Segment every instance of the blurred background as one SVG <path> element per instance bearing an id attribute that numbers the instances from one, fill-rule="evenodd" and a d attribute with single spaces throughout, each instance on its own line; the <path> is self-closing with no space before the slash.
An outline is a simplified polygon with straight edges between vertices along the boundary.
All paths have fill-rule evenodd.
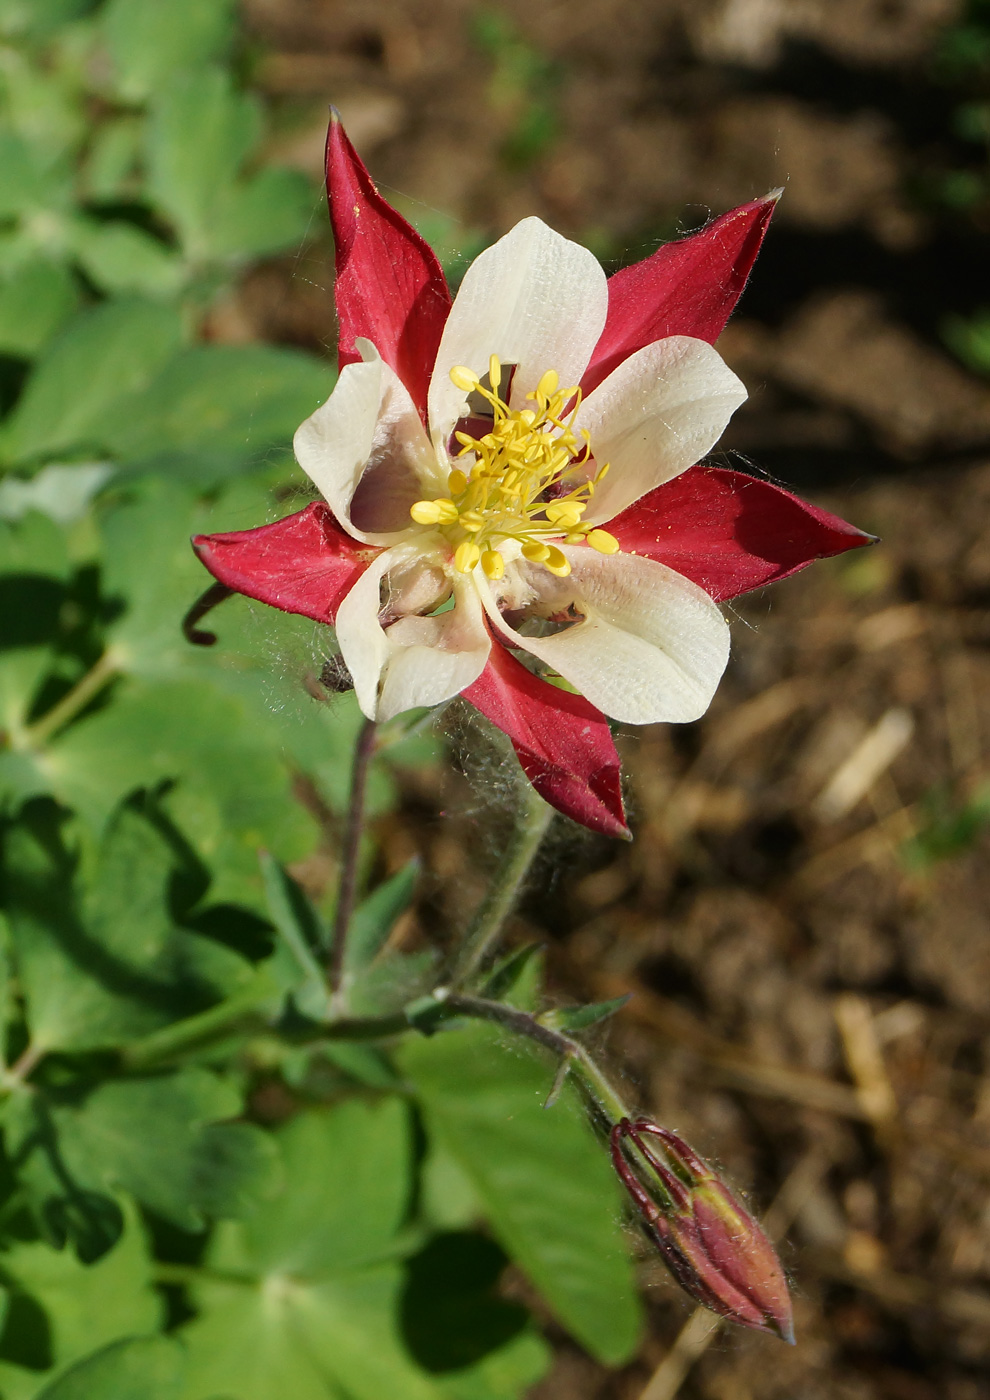
<path id="1" fill-rule="evenodd" d="M 219 225 L 170 167 L 168 115 L 158 115 L 148 194 L 135 154 L 140 105 L 156 89 L 155 53 L 118 37 L 111 83 L 70 36 L 86 5 L 46 0 L 47 28 L 32 31 L 31 0 L 5 0 L 4 99 L 11 128 L 50 152 L 61 183 L 40 220 L 8 148 L 0 323 L 8 478 L 0 488 L 0 516 L 13 521 L 66 489 L 49 464 L 68 444 L 77 482 L 86 453 L 146 472 L 151 462 L 227 484 L 243 469 L 236 364 L 272 390 L 243 389 L 265 470 L 228 498 L 220 529 L 258 523 L 275 487 L 281 514 L 299 489 L 270 451 L 308 410 L 316 357 L 333 355 L 332 252 L 319 188 L 328 101 L 333 101 L 383 192 L 435 244 L 451 276 L 520 217 L 534 213 L 592 248 L 611 271 L 732 206 L 783 185 L 785 192 L 751 283 L 719 347 L 751 391 L 715 460 L 767 474 L 883 537 L 879 548 L 830 562 L 733 606 L 734 659 L 711 712 L 699 724 L 621 736 L 637 840 L 627 848 L 560 831 L 542 881 L 511 926 L 514 939 L 545 938 L 553 993 L 563 999 L 635 994 L 602 1041 L 639 1103 L 717 1159 L 775 1231 L 795 1284 L 798 1345 L 791 1351 L 698 1318 L 643 1250 L 649 1334 L 638 1356 L 617 1373 L 588 1360 L 511 1271 L 506 1286 L 540 1314 L 557 1356 L 532 1400 L 981 1400 L 990 1359 L 990 772 L 990 4 L 983 0 L 519 0 L 245 0 L 229 52 L 246 108 L 232 117 L 228 170 L 246 172 Z M 134 295 L 176 299 L 204 347 L 236 357 L 199 362 L 224 385 L 231 423 L 200 407 L 186 377 L 180 409 L 136 433 L 134 415 L 46 440 L 44 394 L 20 394 L 35 360 L 81 303 Z M 465 756 L 462 778 L 429 761 L 398 770 L 376 823 L 383 870 L 423 854 L 428 891 L 402 934 L 410 946 L 441 935 L 479 896 L 478 851 L 493 861 L 500 836 L 484 760 Z M 316 897 L 326 887 L 331 857 L 300 837 L 292 871 Z M 448 711 L 444 731 L 466 755 L 466 719 Z M 54 72 L 71 100 L 44 96 Z M 280 1110 L 259 1096 L 258 1118 Z"/>

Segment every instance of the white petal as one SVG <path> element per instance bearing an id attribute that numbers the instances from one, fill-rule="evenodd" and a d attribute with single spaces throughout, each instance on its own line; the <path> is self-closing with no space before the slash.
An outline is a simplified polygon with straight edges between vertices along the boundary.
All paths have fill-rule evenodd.
<path id="1" fill-rule="evenodd" d="M 368 717 L 384 721 L 410 708 L 441 704 L 471 684 L 480 675 L 488 659 L 491 644 L 477 590 L 471 578 L 454 576 L 454 608 L 433 617 L 406 616 L 384 630 L 380 623 L 382 580 L 393 570 L 407 575 L 417 556 L 409 544 L 385 551 L 364 573 L 341 604 L 336 621 L 337 642 L 354 681 L 359 706 Z M 423 567 L 434 567 L 434 559 L 423 557 Z"/>
<path id="2" fill-rule="evenodd" d="M 606 276 L 592 253 L 555 232 L 537 218 L 529 216 L 474 261 L 462 281 L 443 332 L 429 394 L 429 418 L 434 441 L 444 444 L 463 409 L 465 395 L 450 382 L 449 370 L 461 364 L 481 375 L 487 373 L 490 355 L 496 354 L 504 364 L 517 365 L 512 387 L 512 404 L 519 407 L 547 369 L 556 369 L 563 387 L 578 383 L 604 326 L 607 307 Z"/>
<path id="3" fill-rule="evenodd" d="M 556 635 L 540 638 L 525 637 L 509 629 L 487 598 L 488 614 L 506 639 L 544 661 L 611 718 L 628 723 L 685 722 L 698 718 L 708 707 L 728 659 L 729 633 L 725 621 L 712 599 L 693 583 L 662 564 L 630 555 L 600 556 L 584 545 L 563 550 L 573 565 L 570 577 L 560 580 L 547 576 L 547 591 L 557 609 L 566 590 L 585 619 Z M 539 569 L 534 566 L 531 577 L 539 584 Z"/>
<path id="4" fill-rule="evenodd" d="M 446 493 L 435 455 L 405 387 L 368 342 L 363 343 L 366 361 L 344 367 L 331 397 L 296 431 L 294 446 L 297 460 L 323 495 L 340 524 L 357 539 L 386 546 L 405 536 L 412 526 L 408 509 L 416 500 Z"/>
<path id="5" fill-rule="evenodd" d="M 588 429 L 596 466 L 610 463 L 609 474 L 597 489 L 584 520 L 604 524 L 652 489 L 697 463 L 717 443 L 734 411 L 747 397 L 745 386 L 710 345 L 693 337 L 675 336 L 652 343 L 627 358 L 589 396 L 576 415 L 575 429 Z"/>

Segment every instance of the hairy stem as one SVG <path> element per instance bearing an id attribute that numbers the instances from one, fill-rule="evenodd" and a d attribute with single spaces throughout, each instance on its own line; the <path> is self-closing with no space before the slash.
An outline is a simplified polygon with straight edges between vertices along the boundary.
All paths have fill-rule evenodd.
<path id="1" fill-rule="evenodd" d="M 503 1003 L 453 992 L 443 999 L 443 1006 L 452 1013 L 493 1022 L 546 1048 L 567 1062 L 596 1118 L 608 1125 L 633 1115 L 621 1096 L 582 1044 L 564 1033 L 551 1029 L 531 1014 Z"/>
<path id="2" fill-rule="evenodd" d="M 552 810 L 527 782 L 524 791 L 524 808 L 502 863 L 455 957 L 450 979 L 451 986 L 459 987 L 470 981 L 489 955 L 502 930 L 503 924 L 520 896 L 524 883 L 553 817 Z"/>
<path id="3" fill-rule="evenodd" d="M 354 754 L 350 795 L 341 861 L 341 867 L 328 969 L 328 980 L 331 992 L 336 995 L 340 990 L 346 951 L 346 941 L 356 899 L 358 864 L 363 829 L 367 781 L 371 762 L 376 746 L 377 726 L 374 720 L 366 719 L 359 733 Z"/>
<path id="4" fill-rule="evenodd" d="M 24 735 L 26 744 L 33 748 L 41 747 L 60 729 L 77 716 L 119 672 L 118 660 L 109 649 L 97 661 L 63 697 L 37 721 L 26 729 Z"/>

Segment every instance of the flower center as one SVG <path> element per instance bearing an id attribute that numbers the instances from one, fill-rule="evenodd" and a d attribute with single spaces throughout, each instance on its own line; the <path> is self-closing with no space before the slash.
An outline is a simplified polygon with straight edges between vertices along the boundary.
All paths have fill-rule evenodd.
<path id="1" fill-rule="evenodd" d="M 497 356 L 490 356 L 488 385 L 471 369 L 458 365 L 450 371 L 451 382 L 466 393 L 479 395 L 490 405 L 493 415 L 491 429 L 478 438 L 461 431 L 454 432 L 462 456 L 474 455 L 469 473 L 456 467 L 448 474 L 449 497 L 415 503 L 409 511 L 415 523 L 438 526 L 454 546 L 454 567 L 467 574 L 479 564 L 490 579 L 499 580 L 505 571 L 505 544 L 514 542 L 511 551 L 563 578 L 571 572 L 571 565 L 559 547 L 547 541 L 552 538 L 568 544 L 586 543 L 603 555 L 619 551 L 618 541 L 607 531 L 580 521 L 598 485 L 608 470 L 607 463 L 589 480 L 584 469 L 592 451 L 586 429 L 576 434 L 573 425 L 582 397 L 579 387 L 560 389 L 557 372 L 548 370 L 527 398 L 535 407 L 513 411 L 499 395 L 503 368 Z M 573 399 L 573 407 L 565 419 L 562 414 Z"/>

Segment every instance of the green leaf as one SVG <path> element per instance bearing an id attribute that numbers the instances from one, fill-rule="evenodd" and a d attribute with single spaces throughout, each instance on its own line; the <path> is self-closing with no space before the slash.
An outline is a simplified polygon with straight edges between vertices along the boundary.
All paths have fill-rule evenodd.
<path id="1" fill-rule="evenodd" d="M 78 305 L 79 295 L 74 278 L 63 264 L 38 258 L 20 267 L 0 285 L 0 353 L 28 358 L 37 354 Z"/>
<path id="2" fill-rule="evenodd" d="M 32 1041 L 37 1048 L 83 1050 L 117 1045 L 213 1004 L 251 980 L 251 966 L 230 950 L 198 934 L 175 926 L 167 902 L 176 858 L 167 839 L 146 817 L 127 807 L 118 813 L 103 839 L 81 901 L 74 896 L 74 859 L 63 843 L 50 809 L 39 808 L 9 834 L 7 854 L 7 892 L 17 963 Z"/>
<path id="3" fill-rule="evenodd" d="M 276 953 L 269 967 L 283 991 L 292 992 L 299 1010 L 315 1019 L 325 1019 L 329 1014 L 330 994 L 322 968 L 314 952 L 325 940 L 318 916 L 300 887 L 267 851 L 261 851 L 260 860 L 268 909 L 280 940 Z"/>
<path id="4" fill-rule="evenodd" d="M 507 1000 L 519 1004 L 514 999 L 524 982 L 528 985 L 533 963 L 539 964 L 545 945 L 541 943 L 533 943 L 514 950 L 493 968 L 479 995 L 492 1000 Z"/>
<path id="5" fill-rule="evenodd" d="M 230 259 L 245 259 L 292 248 L 303 240 L 312 221 L 316 202 L 310 183 L 300 172 L 282 168 L 267 168 L 227 192 L 226 198 L 218 202 L 215 222 L 211 231 L 211 251 L 215 257 Z"/>
<path id="6" fill-rule="evenodd" d="M 249 1123 L 222 1121 L 241 1113 L 241 1098 L 226 1082 L 202 1069 L 190 1068 L 173 1074 L 100 1084 L 80 1105 L 55 1106 L 52 1111 L 65 1171 L 82 1187 L 96 1191 L 127 1190 L 145 1205 L 183 1229 L 200 1230 L 208 1218 L 229 1218 L 249 1214 L 272 1193 L 278 1183 L 278 1158 L 272 1137 Z"/>
<path id="7" fill-rule="evenodd" d="M 350 923 L 344 961 L 345 978 L 356 978 L 379 954 L 387 941 L 397 920 L 411 905 L 421 869 L 419 860 L 415 858 L 375 889 L 356 909 Z"/>
<path id="8" fill-rule="evenodd" d="M 119 400 L 144 388 L 180 343 L 183 329 L 176 309 L 138 300 L 122 300 L 108 303 L 73 317 L 40 358 L 17 405 L 5 423 L 0 438 L 0 449 L 9 461 L 22 462 L 81 447 L 104 448 L 109 409 Z"/>
<path id="9" fill-rule="evenodd" d="M 183 1380 L 184 1356 L 178 1344 L 163 1335 L 115 1342 L 79 1362 L 39 1393 L 37 1400 L 115 1400 L 178 1400 Z"/>
<path id="10" fill-rule="evenodd" d="M 304 352 L 268 346 L 194 346 L 174 358 L 142 394 L 117 403 L 104 418 L 102 440 L 116 457 L 127 463 L 188 474 L 199 484 L 219 479 L 260 458 L 274 446 L 288 448 L 295 429 L 326 397 L 333 383 L 329 366 Z"/>
<path id="11" fill-rule="evenodd" d="M 114 64 L 117 92 L 127 102 L 143 101 L 176 72 L 182 72 L 216 56 L 226 47 L 232 35 L 234 23 L 234 0 L 171 0 L 167 6 L 149 4 L 144 0 L 109 0 L 100 14 L 101 27 Z"/>
<path id="12" fill-rule="evenodd" d="M 347 1277 L 323 1282 L 272 1275 L 253 1288 L 213 1287 L 196 1291 L 202 1315 L 182 1331 L 189 1355 L 189 1372 L 182 1400 L 205 1400 L 233 1394 L 239 1400 L 269 1400 L 281 1394 L 299 1400 L 381 1400 L 392 1395 L 407 1400 L 440 1400 L 443 1393 L 409 1358 L 398 1335 L 396 1315 L 402 1280 L 398 1265 L 388 1264 L 360 1270 Z"/>
<path id="13" fill-rule="evenodd" d="M 133 192 L 132 183 L 143 141 L 144 120 L 134 115 L 114 117 L 96 128 L 83 164 L 81 175 L 82 192 L 89 201 L 108 202 Z"/>
<path id="14" fill-rule="evenodd" d="M 597 1142 L 572 1092 L 566 1088 L 557 1107 L 547 1112 L 543 1108 L 553 1069 L 535 1053 L 514 1044 L 510 1052 L 499 1032 L 480 1024 L 405 1044 L 399 1054 L 400 1066 L 415 1085 L 431 1133 L 457 1159 L 473 1183 L 499 1240 L 545 1297 L 563 1323 L 582 1345 L 607 1364 L 620 1364 L 636 1350 L 641 1318 L 630 1262 L 620 1226 L 622 1202 L 604 1147 Z"/>
<path id="15" fill-rule="evenodd" d="M 268 1400 L 275 1394 L 291 1395 L 294 1400 L 337 1400 L 343 1390 L 351 1400 L 378 1400 L 390 1394 L 409 1400 L 438 1400 L 438 1392 L 407 1356 L 398 1335 L 396 1315 L 402 1279 L 398 1265 L 381 1261 L 396 1250 L 396 1235 L 407 1208 L 410 1185 L 410 1128 L 406 1107 L 397 1099 L 387 1099 L 374 1106 L 350 1100 L 327 1112 L 301 1114 L 277 1134 L 285 1171 L 283 1190 L 242 1225 L 222 1227 L 208 1258 L 213 1269 L 254 1279 L 253 1286 L 199 1285 L 195 1291 L 202 1315 L 182 1331 L 190 1355 L 190 1373 L 183 1400 L 204 1400 L 207 1396 L 234 1394 L 241 1400 Z"/>
<path id="16" fill-rule="evenodd" d="M 0 219 L 12 219 L 36 213 L 50 203 L 60 203 L 63 192 L 64 176 L 60 169 L 48 170 L 26 140 L 16 132 L 10 129 L 0 132 Z"/>
<path id="17" fill-rule="evenodd" d="M 584 1030 L 613 1015 L 629 1002 L 631 994 L 626 994 L 602 1002 L 579 1006 L 556 1009 L 543 1015 L 539 1018 L 543 1024 L 568 1033 Z"/>
<path id="18" fill-rule="evenodd" d="M 150 192 L 177 226 L 188 257 L 198 262 L 213 255 L 213 222 L 248 155 L 261 135 L 261 114 L 257 99 L 234 91 L 229 73 L 216 66 L 175 74 L 154 101 L 148 135 L 148 180 Z"/>
<path id="19" fill-rule="evenodd" d="M 125 1229 L 117 1244 L 96 1263 L 83 1264 L 69 1251 L 55 1250 L 42 1243 L 17 1243 L 3 1253 L 4 1274 L 43 1307 L 49 1323 L 52 1356 L 57 1366 L 64 1366 L 121 1337 L 152 1332 L 162 1323 L 163 1302 L 153 1283 L 150 1258 L 136 1210 L 125 1202 Z"/>
<path id="20" fill-rule="evenodd" d="M 216 877 L 210 893 L 214 901 L 260 899 L 261 887 L 256 851 L 264 846 L 285 862 L 301 858 L 313 847 L 315 822 L 293 798 L 288 774 L 278 755 L 278 728 L 253 719 L 241 702 L 193 679 L 145 686 L 135 682 L 108 707 L 79 721 L 52 743 L 42 762 L 53 791 L 67 806 L 75 808 L 93 828 L 100 831 L 122 797 L 140 788 L 150 788 L 170 779 L 180 781 L 162 797 L 162 805 Z"/>
<path id="21" fill-rule="evenodd" d="M 277 1134 L 285 1171 L 283 1190 L 241 1227 L 245 1249 L 255 1267 L 264 1272 L 325 1276 L 344 1272 L 387 1255 L 405 1213 L 410 1192 L 411 1148 L 408 1112 L 402 1101 L 391 1097 L 373 1106 L 350 1099 L 329 1112 L 301 1114 Z M 361 1161 L 370 1164 L 367 1171 L 355 1170 Z"/>
<path id="22" fill-rule="evenodd" d="M 73 224 L 72 243 L 73 250 L 84 271 L 99 288 L 111 294 L 142 294 L 152 297 L 170 297 L 179 291 L 184 275 L 181 260 L 158 239 L 132 224 L 120 221 L 102 223 L 81 217 Z"/>

